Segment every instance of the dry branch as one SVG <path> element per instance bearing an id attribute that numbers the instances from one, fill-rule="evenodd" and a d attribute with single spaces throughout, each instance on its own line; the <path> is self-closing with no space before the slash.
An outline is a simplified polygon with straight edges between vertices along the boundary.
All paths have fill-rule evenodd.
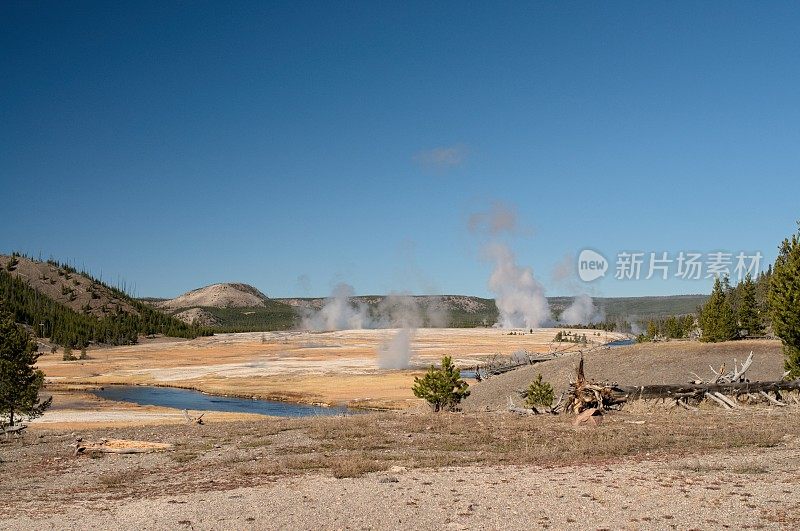
<path id="1" fill-rule="evenodd" d="M 508 396 L 508 411 L 514 413 L 528 415 L 536 415 L 540 414 L 539 410 L 534 407 L 528 408 L 524 408 L 516 406 L 513 401 L 512 397 Z"/>
<path id="2" fill-rule="evenodd" d="M 787 406 L 787 404 L 776 399 L 775 399 L 767 394 L 767 393 L 763 391 L 759 391 L 759 394 L 765 398 L 771 403 L 774 405 L 783 407 Z"/>
<path id="3" fill-rule="evenodd" d="M 189 411 L 185 409 L 183 410 L 182 410 L 184 417 L 187 423 L 194 423 L 200 425 L 204 424 L 202 417 L 203 417 L 205 413 L 200 414 L 198 417 L 191 417 L 188 412 Z"/>
<path id="4" fill-rule="evenodd" d="M 2 426 L 3 433 L 6 438 L 11 435 L 20 436 L 25 429 L 27 428 L 27 424 L 18 424 L 11 426 Z"/>

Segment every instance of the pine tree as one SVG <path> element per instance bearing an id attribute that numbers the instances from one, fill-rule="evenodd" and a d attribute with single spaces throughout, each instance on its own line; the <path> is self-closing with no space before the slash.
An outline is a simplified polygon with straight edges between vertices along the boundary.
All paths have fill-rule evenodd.
<path id="1" fill-rule="evenodd" d="M 739 304 L 737 314 L 740 329 L 746 330 L 748 335 L 759 335 L 763 333 L 763 326 L 762 326 L 756 293 L 756 284 L 752 279 L 749 273 L 739 287 L 740 289 Z"/>
<path id="2" fill-rule="evenodd" d="M 785 359 L 784 364 L 790 378 L 800 378 L 800 221 L 798 231 L 789 239 L 784 239 L 779 248 L 779 253 L 772 271 L 768 296 L 769 309 L 774 333 L 782 339 Z"/>
<path id="3" fill-rule="evenodd" d="M 442 367 L 438 369 L 432 365 L 423 378 L 415 377 L 414 384 L 412 390 L 416 397 L 425 399 L 433 408 L 437 412 L 445 409 L 450 410 L 455 409 L 462 399 L 469 396 L 468 384 L 460 378 L 460 373 L 453 364 L 450 356 L 444 356 L 442 360 Z"/>
<path id="4" fill-rule="evenodd" d="M 536 380 L 529 385 L 528 389 L 523 394 L 523 398 L 525 398 L 525 402 L 528 407 L 534 409 L 538 406 L 550 407 L 554 399 L 554 391 L 551 385 L 543 380 L 541 373 L 539 373 Z"/>
<path id="5" fill-rule="evenodd" d="M 716 277 L 711 296 L 701 310 L 700 319 L 700 325 L 702 330 L 701 341 L 708 342 L 716 342 L 725 341 L 733 339 L 737 336 L 737 328 L 734 314 L 723 287 L 723 283 Z"/>
<path id="6" fill-rule="evenodd" d="M 9 425 L 14 425 L 16 419 L 21 416 L 26 416 L 30 419 L 40 416 L 51 405 L 52 397 L 44 401 L 39 400 L 38 395 L 43 383 L 44 376 L 41 370 L 36 370 L 34 366 L 39 355 L 29 333 L 22 327 L 16 324 L 12 315 L 0 305 L 0 418 L 6 418 Z"/>

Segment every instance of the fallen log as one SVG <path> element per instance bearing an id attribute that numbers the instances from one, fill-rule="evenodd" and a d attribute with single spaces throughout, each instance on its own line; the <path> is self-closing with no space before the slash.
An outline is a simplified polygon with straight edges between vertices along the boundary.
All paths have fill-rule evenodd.
<path id="1" fill-rule="evenodd" d="M 726 395 L 734 395 L 752 393 L 800 390 L 800 380 L 788 381 L 778 380 L 780 381 L 746 382 L 695 384 L 678 384 L 635 386 L 615 386 L 615 394 L 631 399 L 684 398 L 701 398 L 707 393 L 720 393 Z"/>
<path id="2" fill-rule="evenodd" d="M 584 361 L 582 357 L 577 367 L 575 381 L 570 383 L 566 395 L 566 399 L 561 407 L 564 412 L 578 414 L 587 409 L 595 408 L 601 411 L 613 408 L 619 408 L 626 402 L 639 399 L 650 400 L 654 399 L 673 400 L 684 408 L 690 408 L 689 401 L 697 401 L 707 398 L 728 409 L 738 408 L 739 404 L 728 396 L 757 395 L 767 396 L 772 404 L 784 404 L 781 399 L 780 392 L 800 390 L 800 379 L 791 381 L 782 380 L 770 381 L 747 381 L 744 376 L 752 364 L 752 352 L 740 367 L 735 359 L 733 372 L 726 372 L 724 364 L 718 371 L 713 369 L 714 377 L 711 381 L 703 382 L 699 377 L 691 383 L 683 384 L 668 384 L 637 386 L 622 386 L 612 383 L 598 383 L 590 381 L 584 376 Z M 774 402 L 766 393 L 776 394 Z M 795 401 L 800 403 L 794 395 L 788 395 Z"/>
<path id="3" fill-rule="evenodd" d="M 524 408 L 516 406 L 513 401 L 512 397 L 508 396 L 508 411 L 514 413 L 528 415 L 536 415 L 540 414 L 539 410 L 534 407 L 528 408 Z"/>
<path id="4" fill-rule="evenodd" d="M 94 442 L 83 441 L 79 438 L 73 446 L 75 446 L 74 455 L 87 455 L 95 453 L 134 454 L 155 452 L 169 450 L 174 447 L 172 444 L 120 439 L 104 439 Z"/>

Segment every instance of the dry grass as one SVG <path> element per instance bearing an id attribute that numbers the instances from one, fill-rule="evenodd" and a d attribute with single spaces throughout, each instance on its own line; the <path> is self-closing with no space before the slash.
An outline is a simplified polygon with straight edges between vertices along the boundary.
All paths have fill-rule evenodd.
<path id="1" fill-rule="evenodd" d="M 131 469 L 127 469 L 105 473 L 100 475 L 97 480 L 100 485 L 107 489 L 118 489 L 131 488 L 147 474 L 142 468 L 133 468 Z"/>
<path id="2" fill-rule="evenodd" d="M 217 459 L 224 467 L 259 457 L 273 463 L 268 467 L 261 465 L 262 473 L 294 474 L 318 469 L 337 477 L 349 477 L 398 465 L 410 467 L 442 467 L 469 464 L 528 464 L 563 465 L 590 462 L 605 462 L 631 456 L 647 457 L 673 453 L 702 453 L 720 448 L 769 447 L 779 444 L 786 433 L 800 433 L 800 421 L 787 412 L 778 419 L 759 410 L 723 414 L 718 411 L 691 413 L 661 410 L 655 416 L 645 413 L 618 413 L 609 415 L 599 429 L 575 428 L 566 417 L 522 417 L 513 415 L 465 414 L 377 414 L 330 418 L 279 420 L 269 423 L 261 433 L 233 436 L 230 449 Z M 256 475 L 251 469 L 247 469 L 247 475 Z"/>
<path id="3" fill-rule="evenodd" d="M 51 503 L 73 500 L 77 492 L 86 499 L 101 498 L 111 489 L 118 498 L 210 490 L 223 490 L 270 481 L 286 475 L 321 474 L 338 478 L 353 477 L 398 466 L 410 468 L 436 468 L 458 466 L 605 464 L 625 459 L 669 459 L 696 456 L 722 449 L 743 448 L 753 457 L 768 452 L 767 448 L 800 440 L 800 408 L 794 406 L 771 410 L 752 407 L 730 412 L 710 411 L 659 410 L 608 414 L 598 428 L 574 428 L 569 417 L 538 416 L 529 417 L 500 413 L 447 413 L 439 414 L 379 413 L 342 417 L 286 419 L 209 424 L 201 427 L 173 426 L 126 428 L 80 433 L 84 438 L 117 437 L 174 443 L 177 451 L 131 457 L 110 455 L 89 465 L 82 458 L 64 459 L 75 436 L 67 432 L 47 432 L 35 445 L 13 442 L 3 445 L 3 459 L 14 466 L 0 466 L 0 499 L 14 500 L 10 489 L 32 489 L 44 482 L 53 486 L 48 495 Z M 753 459 L 734 472 L 743 474 L 762 474 L 764 463 Z"/>

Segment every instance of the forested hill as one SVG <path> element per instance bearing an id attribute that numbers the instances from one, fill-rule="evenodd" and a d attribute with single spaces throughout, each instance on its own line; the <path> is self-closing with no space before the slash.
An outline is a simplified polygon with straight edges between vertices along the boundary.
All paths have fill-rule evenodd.
<path id="1" fill-rule="evenodd" d="M 161 312 L 142 302 L 132 298 L 121 290 L 107 285 L 85 273 L 80 273 L 70 266 L 50 260 L 45 263 L 15 254 L 11 256 L 0 255 L 0 300 L 15 316 L 16 321 L 29 326 L 36 336 L 49 338 L 55 344 L 79 348 L 92 343 L 101 343 L 114 345 L 135 343 L 140 335 L 164 334 L 168 336 L 192 338 L 201 335 L 210 335 L 209 331 L 182 322 Z"/>

